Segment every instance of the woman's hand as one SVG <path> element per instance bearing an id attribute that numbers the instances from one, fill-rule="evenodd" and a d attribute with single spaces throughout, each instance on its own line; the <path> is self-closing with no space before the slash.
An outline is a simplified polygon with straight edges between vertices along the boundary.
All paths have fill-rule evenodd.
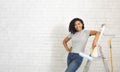
<path id="1" fill-rule="evenodd" d="M 67 52 L 71 52 L 72 48 L 73 47 L 68 48 L 67 46 L 66 50 Z"/>
<path id="2" fill-rule="evenodd" d="M 72 48 L 73 47 L 68 48 L 67 52 L 68 51 L 69 52 L 71 52 Z"/>

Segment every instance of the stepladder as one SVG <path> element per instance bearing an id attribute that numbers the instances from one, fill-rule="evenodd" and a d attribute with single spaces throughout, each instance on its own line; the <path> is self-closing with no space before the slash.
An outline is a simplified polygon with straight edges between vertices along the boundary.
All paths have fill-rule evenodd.
<path id="1" fill-rule="evenodd" d="M 83 72 L 89 72 L 89 69 L 93 61 L 97 60 L 99 60 L 101 57 L 103 64 L 103 65 L 105 69 L 105 71 L 103 72 L 110 72 L 109 65 L 108 67 L 108 62 L 106 61 L 108 61 L 105 57 L 102 51 L 102 48 L 99 44 L 98 46 L 99 56 L 93 59 L 95 60 L 92 61 L 88 60 L 87 60 L 83 70 Z"/>

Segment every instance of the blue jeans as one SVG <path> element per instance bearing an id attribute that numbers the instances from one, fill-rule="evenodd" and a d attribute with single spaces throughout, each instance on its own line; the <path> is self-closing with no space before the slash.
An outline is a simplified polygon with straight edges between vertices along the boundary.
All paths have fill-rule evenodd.
<path id="1" fill-rule="evenodd" d="M 78 53 L 71 53 L 71 51 L 68 55 L 67 60 L 67 68 L 65 72 L 76 72 L 76 71 L 80 66 L 83 60 L 83 56 L 82 58 Z"/>

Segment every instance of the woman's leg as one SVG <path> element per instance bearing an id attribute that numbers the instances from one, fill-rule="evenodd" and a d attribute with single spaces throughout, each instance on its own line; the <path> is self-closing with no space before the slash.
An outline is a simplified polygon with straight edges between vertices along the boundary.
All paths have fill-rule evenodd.
<path id="1" fill-rule="evenodd" d="M 78 62 L 74 60 L 69 64 L 69 65 L 65 72 L 77 72 L 75 71 L 79 68 L 80 64 L 78 64 Z"/>
<path id="2" fill-rule="evenodd" d="M 81 57 L 77 54 L 78 55 L 74 54 L 69 54 L 68 57 L 68 66 L 65 72 L 76 72 L 76 71 L 80 66 L 82 62 L 83 58 Z"/>
<path id="3" fill-rule="evenodd" d="M 67 59 L 67 68 L 69 65 L 72 61 L 72 53 L 69 53 Z"/>

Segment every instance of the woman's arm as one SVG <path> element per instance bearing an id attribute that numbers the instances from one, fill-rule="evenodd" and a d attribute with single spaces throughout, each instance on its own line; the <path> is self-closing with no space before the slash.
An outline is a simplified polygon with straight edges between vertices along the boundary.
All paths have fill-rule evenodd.
<path id="1" fill-rule="evenodd" d="M 65 48 L 68 52 L 70 52 L 72 48 L 69 48 L 67 44 L 67 42 L 71 39 L 67 36 L 63 41 L 63 44 Z"/>
<path id="2" fill-rule="evenodd" d="M 90 35 L 95 35 L 95 37 L 92 44 L 92 45 L 93 50 L 96 46 L 97 42 L 99 38 L 100 32 L 93 30 L 91 30 L 90 33 Z"/>

